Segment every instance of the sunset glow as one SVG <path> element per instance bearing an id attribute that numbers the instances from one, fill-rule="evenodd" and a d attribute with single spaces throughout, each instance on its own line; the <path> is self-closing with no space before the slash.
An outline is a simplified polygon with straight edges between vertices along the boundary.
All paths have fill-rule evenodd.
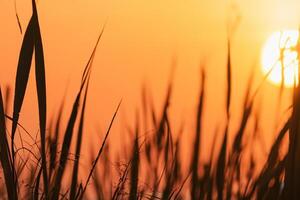
<path id="1" fill-rule="evenodd" d="M 299 32 L 295 30 L 285 30 L 287 31 L 276 32 L 271 35 L 266 42 L 263 49 L 262 56 L 262 70 L 264 74 L 270 82 L 276 85 L 280 85 L 282 84 L 286 87 L 293 87 L 294 83 L 298 83 L 298 77 L 297 79 L 298 69 L 298 52 L 296 51 L 296 47 L 298 42 Z"/>
<path id="2" fill-rule="evenodd" d="M 298 200 L 300 196 L 300 128 L 300 0 L 278 1 L 263 0 L 231 1 L 192 0 L 184 1 L 167 0 L 163 1 L 119 0 L 108 1 L 90 0 L 72 0 L 54 1 L 44 0 L 18 1 L 0 0 L 0 200 L 74 200 L 94 199 L 109 200 L 185 199 L 189 200 L 208 199 L 261 199 Z"/>

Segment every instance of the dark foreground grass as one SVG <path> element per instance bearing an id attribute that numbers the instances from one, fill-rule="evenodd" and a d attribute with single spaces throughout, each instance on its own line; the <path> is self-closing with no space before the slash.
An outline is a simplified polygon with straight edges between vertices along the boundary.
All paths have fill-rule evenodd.
<path id="1" fill-rule="evenodd" d="M 101 32 L 94 49 L 84 69 L 80 86 L 66 125 L 62 124 L 61 115 L 64 109 L 64 103 L 60 106 L 58 116 L 47 121 L 46 77 L 42 39 L 35 2 L 32 0 L 33 13 L 24 35 L 20 53 L 15 84 L 12 118 L 7 113 L 9 90 L 3 94 L 0 88 L 0 155 L 2 182 L 0 189 L 1 198 L 14 200 L 19 199 L 151 199 L 283 199 L 299 199 L 300 193 L 300 86 L 295 86 L 291 115 L 278 133 L 262 169 L 257 170 L 257 164 L 252 155 L 253 148 L 245 145 L 245 140 L 250 140 L 245 131 L 251 116 L 260 121 L 253 112 L 254 99 L 256 92 L 251 96 L 251 80 L 246 91 L 239 127 L 233 139 L 232 145 L 228 144 L 228 129 L 230 121 L 231 83 L 230 41 L 228 43 L 227 88 L 227 94 L 224 100 L 226 104 L 226 125 L 222 133 L 220 147 L 215 148 L 216 140 L 215 135 L 208 162 L 204 162 L 201 158 L 201 147 L 206 138 L 201 126 L 203 119 L 203 108 L 205 104 L 205 70 L 201 71 L 201 82 L 199 94 L 198 107 L 195 113 L 196 122 L 192 145 L 187 146 L 191 151 L 188 167 L 184 167 L 181 154 L 183 143 L 182 137 L 183 127 L 177 134 L 171 129 L 168 111 L 172 94 L 172 81 L 170 81 L 160 113 L 156 112 L 149 92 L 144 88 L 143 93 L 143 105 L 141 113 L 137 113 L 135 129 L 131 130 L 132 140 L 127 161 L 119 163 L 118 168 L 119 177 L 113 177 L 112 169 L 113 165 L 109 161 L 110 154 L 107 141 L 114 121 L 117 115 L 120 103 L 113 115 L 102 143 L 99 147 L 90 168 L 84 168 L 80 166 L 80 159 L 81 149 L 87 146 L 81 142 L 84 136 L 85 110 L 91 70 L 97 47 L 104 29 Z M 33 57 L 35 61 L 35 75 L 38 100 L 39 120 L 39 136 L 36 140 L 18 121 L 24 98 Z M 19 129 L 30 137 L 35 143 L 29 148 L 22 144 L 20 148 L 15 145 L 16 135 Z M 284 156 L 280 155 L 284 137 L 288 137 L 288 151 Z M 12 128 L 10 133 L 7 126 L 12 121 Z M 253 128 L 253 140 L 257 133 L 257 129 Z M 153 134 L 143 135 L 149 130 L 154 130 Z M 76 142 L 75 149 L 71 148 L 72 141 Z M 25 150 L 27 156 L 18 153 Z M 79 179 L 79 173 L 87 175 Z M 62 126 L 66 127 L 64 131 L 60 131 Z M 50 127 L 46 133 L 46 124 Z M 29 160 L 35 163 L 29 165 Z M 70 180 L 65 177 L 71 175 Z M 250 154 L 245 153 L 250 150 Z"/>

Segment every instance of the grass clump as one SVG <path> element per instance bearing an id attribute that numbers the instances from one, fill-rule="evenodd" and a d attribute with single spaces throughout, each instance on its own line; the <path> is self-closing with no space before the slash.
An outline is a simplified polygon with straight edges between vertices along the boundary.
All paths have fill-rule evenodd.
<path id="1" fill-rule="evenodd" d="M 0 197 L 12 200 L 21 199 L 87 199 L 91 196 L 98 199 L 212 199 L 297 199 L 300 185 L 300 145 L 299 141 L 300 97 L 300 86 L 295 86 L 291 115 L 277 135 L 272 145 L 265 163 L 261 170 L 257 171 L 257 164 L 252 155 L 247 157 L 245 152 L 254 150 L 245 145 L 246 135 L 246 128 L 249 124 L 249 118 L 253 116 L 254 98 L 257 91 L 251 97 L 251 77 L 246 92 L 239 127 L 233 139 L 232 146 L 228 144 L 232 85 L 231 76 L 232 71 L 229 39 L 228 44 L 227 84 L 226 107 L 226 124 L 221 136 L 221 147 L 216 148 L 216 135 L 214 138 L 209 160 L 205 163 L 201 157 L 202 144 L 205 139 L 205 131 L 202 127 L 203 115 L 203 109 L 205 105 L 206 83 L 204 68 L 202 69 L 198 103 L 195 117 L 196 121 L 192 145 L 188 146 L 192 153 L 187 167 L 183 167 L 182 154 L 183 128 L 175 133 L 170 124 L 169 110 L 173 87 L 171 79 L 166 92 L 166 96 L 159 114 L 156 111 L 149 93 L 145 88 L 142 92 L 142 115 L 137 114 L 136 123 L 132 136 L 131 151 L 127 161 L 121 164 L 119 168 L 119 179 L 116 183 L 111 170 L 112 166 L 108 162 L 110 154 L 107 144 L 110 131 L 119 109 L 121 102 L 118 106 L 109 125 L 103 141 L 97 152 L 89 169 L 80 167 L 80 156 L 82 148 L 86 145 L 81 141 L 84 136 L 85 113 L 90 76 L 93 62 L 104 28 L 102 29 L 92 53 L 84 69 L 79 90 L 76 97 L 64 132 L 61 132 L 62 121 L 61 116 L 64 109 L 64 102 L 60 105 L 58 117 L 50 119 L 49 134 L 46 130 L 47 118 L 46 77 L 42 38 L 35 1 L 31 0 L 33 13 L 25 32 L 20 52 L 15 85 L 13 107 L 13 117 L 8 116 L 6 107 L 9 102 L 7 98 L 3 98 L 2 91 L 0 87 L 0 159 L 4 185 L 1 189 Z M 33 55 L 35 60 L 35 67 L 36 89 L 38 98 L 39 124 L 39 138 L 38 142 L 19 122 L 19 115 L 21 111 L 32 62 Z M 31 149 L 24 146 L 17 148 L 15 143 L 18 127 L 26 132 L 34 142 Z M 284 138 L 288 135 L 289 140 L 288 145 L 288 151 L 283 157 L 279 156 Z M 80 181 L 79 174 L 82 170 L 87 176 L 84 182 Z M 21 150 L 28 152 L 28 157 L 21 156 L 17 153 Z M 12 122 L 11 135 L 8 131 L 7 120 Z M 71 148 L 71 142 L 76 138 L 75 150 Z M 35 165 L 28 166 L 28 159 L 35 161 Z M 70 162 L 70 154 L 75 151 L 74 159 Z M 70 181 L 65 180 L 65 174 L 71 175 Z M 143 135 L 149 129 L 153 130 L 152 134 Z M 249 160 L 249 164 L 244 165 L 245 159 Z M 255 137 L 257 129 L 254 129 L 253 133 Z M 27 182 L 20 182 L 20 177 Z M 22 173 L 26 167 L 27 174 Z M 8 89 L 5 96 L 9 96 Z M 67 168 L 72 169 L 68 173 Z"/>

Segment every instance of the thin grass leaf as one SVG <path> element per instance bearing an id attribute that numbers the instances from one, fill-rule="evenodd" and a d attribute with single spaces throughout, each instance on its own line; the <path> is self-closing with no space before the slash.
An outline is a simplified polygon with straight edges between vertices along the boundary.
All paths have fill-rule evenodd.
<path id="1" fill-rule="evenodd" d="M 65 133 L 59 161 L 59 166 L 57 174 L 55 180 L 52 199 L 58 199 L 59 196 L 59 192 L 61 187 L 61 183 L 64 172 L 66 165 L 68 154 L 69 154 L 70 146 L 73 134 L 73 131 L 78 112 L 78 108 L 81 94 L 82 90 L 82 86 L 78 93 L 75 101 L 73 105 L 72 111 L 69 119 Z"/>
<path id="2" fill-rule="evenodd" d="M 242 119 L 240 123 L 238 131 L 235 137 L 233 142 L 232 151 L 229 157 L 228 168 L 228 174 L 227 195 L 227 199 L 231 198 L 232 194 L 232 190 L 234 181 L 238 182 L 239 183 L 240 172 L 239 174 L 240 169 L 241 155 L 243 149 L 242 146 L 242 140 L 243 140 L 247 124 L 250 116 L 252 112 L 253 105 L 253 101 L 249 102 L 249 93 L 250 95 L 252 77 L 250 77 L 248 85 L 245 96 L 243 112 L 242 115 Z"/>
<path id="3" fill-rule="evenodd" d="M 280 150 L 280 146 L 282 142 L 284 137 L 288 132 L 289 129 L 291 125 L 291 119 L 289 119 L 284 125 L 280 131 L 275 141 L 274 141 L 272 146 L 268 157 L 267 164 L 269 167 L 273 167 L 278 159 L 279 154 Z"/>
<path id="4" fill-rule="evenodd" d="M 3 169 L 4 176 L 7 193 L 10 200 L 14 200 L 17 199 L 17 187 L 14 182 L 14 172 L 15 174 L 12 164 L 12 160 L 10 152 L 6 134 L 5 116 L 4 111 L 4 106 L 2 96 L 1 87 L 0 89 L 0 157 L 1 165 Z"/>
<path id="5" fill-rule="evenodd" d="M 11 89 L 8 85 L 5 89 L 5 95 L 4 100 L 6 100 L 2 103 L 4 103 L 4 108 L 5 114 L 8 113 L 8 112 L 9 107 L 10 103 L 11 98 L 10 100 L 11 96 Z"/>
<path id="6" fill-rule="evenodd" d="M 164 106 L 163 107 L 161 120 L 160 120 L 157 132 L 157 135 L 156 140 L 158 148 L 161 149 L 162 147 L 162 141 L 165 131 L 165 124 L 167 116 L 167 111 L 169 106 L 171 94 L 172 92 L 172 83 L 170 82 L 167 90 L 167 94 L 165 100 Z"/>
<path id="7" fill-rule="evenodd" d="M 100 175 L 98 171 L 98 169 L 96 166 L 95 171 L 95 179 L 94 177 L 95 190 L 97 197 L 97 199 L 104 199 L 102 200 L 106 199 L 104 197 L 103 187 L 102 189 L 103 186 L 102 185 L 99 176 L 100 178 Z M 78 192 L 80 192 L 79 189 Z M 76 198 L 77 200 L 77 197 Z"/>
<path id="8" fill-rule="evenodd" d="M 218 158 L 217 163 L 216 176 L 216 180 L 217 190 L 218 200 L 222 200 L 223 198 L 223 194 L 225 182 L 225 170 L 226 160 L 227 144 L 227 140 L 228 128 L 226 127 L 224 136 L 222 144 Z"/>
<path id="9" fill-rule="evenodd" d="M 178 191 L 177 192 L 174 197 L 174 200 L 178 199 L 181 192 L 184 186 L 188 179 L 191 175 L 191 171 L 186 177 L 180 186 Z"/>
<path id="10" fill-rule="evenodd" d="M 113 116 L 109 126 L 106 133 L 103 141 L 101 146 L 99 150 L 96 158 L 90 171 L 86 182 L 83 188 L 83 190 L 79 197 L 79 199 L 82 199 L 85 192 L 88 184 L 95 168 L 98 161 L 102 153 L 104 147 L 106 143 L 106 141 L 108 137 L 112 126 L 119 109 L 121 104 L 121 100 L 120 103 L 119 103 L 117 108 Z"/>
<path id="11" fill-rule="evenodd" d="M 278 164 L 279 156 L 280 146 L 285 135 L 288 131 L 291 125 L 291 119 L 289 119 L 284 125 L 280 131 L 275 141 L 274 141 L 269 154 L 268 157 L 268 158 L 263 168 L 258 177 L 253 184 L 247 196 L 251 197 L 254 193 L 257 188 L 258 187 L 266 186 L 266 185 L 273 177 L 273 175 L 269 175 L 274 171 L 276 171 L 276 167 L 278 167 L 279 163 Z"/>
<path id="12" fill-rule="evenodd" d="M 18 166 L 16 171 L 17 175 L 17 176 L 21 176 L 21 175 L 25 168 L 29 160 L 29 157 L 24 160 L 25 161 L 20 162 L 19 166 Z"/>
<path id="13" fill-rule="evenodd" d="M 164 103 L 163 107 L 160 121 L 158 124 L 157 131 L 156 144 L 160 151 L 162 148 L 163 138 L 165 134 L 165 122 L 167 117 L 167 113 L 169 106 L 172 93 L 173 89 L 173 82 L 175 71 L 176 64 L 176 60 L 174 59 L 172 63 L 171 73 L 168 84 L 167 92 Z M 153 115 L 154 117 L 154 112 Z"/>
<path id="14" fill-rule="evenodd" d="M 200 155 L 201 135 L 201 125 L 204 100 L 205 77 L 205 73 L 203 69 L 201 72 L 201 85 L 199 97 L 197 114 L 196 123 L 196 130 L 194 144 L 194 151 L 191 164 L 190 167 L 192 171 L 191 186 L 191 198 L 194 199 L 199 199 L 198 180 L 199 179 L 198 175 L 199 163 Z"/>
<path id="15" fill-rule="evenodd" d="M 231 58 L 230 49 L 231 51 L 230 46 L 230 39 L 228 39 L 228 49 L 227 66 L 227 91 L 226 108 L 227 118 L 229 118 L 230 112 L 231 93 Z"/>
<path id="16" fill-rule="evenodd" d="M 93 61 L 95 56 L 96 50 L 103 32 L 105 28 L 103 28 L 101 33 L 99 36 L 93 51 L 89 59 L 82 76 L 82 80 L 80 88 L 74 103 L 73 106 L 71 114 L 68 122 L 63 141 L 63 143 L 61 151 L 61 155 L 59 161 L 59 166 L 54 186 L 52 199 L 56 200 L 59 196 L 59 192 L 61 188 L 61 181 L 65 170 L 67 159 L 69 153 L 71 141 L 72 140 L 73 132 L 74 127 L 78 112 L 78 108 L 82 91 L 88 79 Z"/>
<path id="17" fill-rule="evenodd" d="M 135 138 L 134 145 L 132 153 L 132 162 L 131 166 L 130 187 L 129 200 L 133 200 L 137 199 L 138 195 L 138 186 L 139 168 L 139 160 L 140 162 L 139 153 L 139 144 L 138 140 L 139 136 L 138 137 L 139 131 L 139 129 L 138 124 L 139 126 L 138 114 L 136 118 L 136 123 Z"/>
<path id="18" fill-rule="evenodd" d="M 117 186 L 113 194 L 111 199 L 113 200 L 117 200 L 121 193 L 124 187 L 125 182 L 127 178 L 129 171 L 129 167 L 131 164 L 132 160 L 130 160 L 126 165 L 125 169 L 122 174 L 120 178 Z"/>
<path id="19" fill-rule="evenodd" d="M 84 96 L 80 119 L 78 131 L 76 147 L 75 160 L 73 170 L 72 180 L 71 184 L 70 195 L 70 199 L 75 199 L 77 190 L 77 185 L 78 173 L 80 154 L 81 150 L 82 138 L 84 123 L 85 109 L 86 105 L 87 95 L 89 83 L 89 78 L 88 76 L 87 84 Z"/>
<path id="20" fill-rule="evenodd" d="M 98 44 L 99 46 L 100 39 L 101 39 L 105 29 L 106 25 L 106 23 L 105 23 L 101 31 L 99 36 L 98 37 L 95 45 L 90 58 L 88 61 L 88 63 L 87 63 L 85 68 L 83 72 L 82 79 L 82 81 L 80 82 L 84 83 L 87 78 L 92 65 L 93 60 L 97 50 Z"/>
<path id="21" fill-rule="evenodd" d="M 234 139 L 233 146 L 233 154 L 240 154 L 240 153 L 242 149 L 242 139 L 244 135 L 246 127 L 247 124 L 252 111 L 253 103 L 254 102 L 247 103 L 248 95 L 246 94 L 245 102 L 245 106 L 244 106 L 242 118 L 239 129 Z"/>
<path id="22" fill-rule="evenodd" d="M 50 152 L 49 175 L 49 180 L 51 180 L 52 175 L 55 168 L 56 161 L 57 155 L 58 142 L 59 136 L 60 127 L 64 104 L 64 99 L 61 104 L 59 110 L 54 129 L 55 129 L 54 138 L 52 139 L 50 139 Z"/>
<path id="23" fill-rule="evenodd" d="M 21 34 L 22 34 L 23 30 L 22 32 L 22 26 L 21 25 L 19 16 L 17 11 L 16 0 L 14 0 L 14 6 L 16 18 L 19 29 Z"/>
<path id="24" fill-rule="evenodd" d="M 39 191 L 40 187 L 39 189 L 40 181 L 43 169 L 41 168 L 43 167 L 41 167 L 38 172 L 37 179 L 36 177 L 35 183 L 33 197 L 34 200 L 38 200 L 39 198 Z"/>

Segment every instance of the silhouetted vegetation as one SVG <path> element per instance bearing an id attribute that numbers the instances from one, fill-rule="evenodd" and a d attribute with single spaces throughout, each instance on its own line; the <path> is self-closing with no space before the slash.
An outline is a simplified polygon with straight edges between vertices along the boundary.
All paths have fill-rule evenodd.
<path id="1" fill-rule="evenodd" d="M 254 101 L 256 93 L 251 94 L 251 76 L 244 98 L 240 123 L 234 136 L 232 145 L 228 145 L 228 136 L 230 119 L 231 95 L 232 91 L 231 80 L 230 41 L 228 41 L 227 94 L 224 100 L 226 104 L 226 125 L 219 136 L 221 141 L 220 147 L 216 147 L 216 135 L 214 138 L 208 163 L 201 160 L 201 146 L 205 139 L 205 130 L 202 129 L 203 111 L 205 104 L 206 85 L 204 67 L 201 72 L 201 82 L 197 109 L 195 113 L 196 124 L 193 139 L 193 144 L 187 146 L 191 151 L 189 167 L 183 167 L 181 154 L 182 148 L 183 128 L 176 133 L 171 129 L 168 111 L 172 94 L 172 79 L 170 80 L 164 101 L 159 113 L 155 111 L 149 90 L 144 89 L 142 93 L 143 106 L 141 112 L 137 112 L 135 129 L 131 130 L 132 138 L 129 159 L 124 163 L 120 162 L 118 167 L 119 179 L 113 177 L 108 160 L 110 153 L 107 142 L 113 122 L 116 117 L 121 103 L 118 106 L 109 125 L 101 146 L 97 148 L 97 155 L 93 157 L 93 162 L 89 169 L 79 167 L 80 156 L 82 148 L 88 148 L 82 141 L 84 135 L 85 113 L 91 70 L 96 51 L 104 29 L 101 32 L 94 49 L 84 69 L 80 86 L 64 131 L 60 131 L 64 126 L 61 115 L 64 110 L 64 101 L 62 103 L 57 116 L 47 120 L 46 78 L 42 38 L 39 26 L 38 14 L 34 0 L 32 0 L 32 6 L 33 14 L 25 31 L 22 46 L 20 52 L 15 85 L 13 105 L 13 114 L 12 118 L 7 113 L 9 90 L 4 93 L 0 90 L 0 156 L 2 180 L 5 184 L 0 185 L 1 197 L 12 200 L 23 199 L 128 199 L 249 199 L 297 199 L 300 194 L 300 86 L 295 86 L 293 102 L 291 108 L 291 115 L 278 133 L 262 169 L 257 172 L 257 164 L 252 155 L 248 155 L 244 152 L 253 150 L 251 146 L 245 146 L 245 141 L 250 139 L 245 133 L 251 115 L 259 121 L 253 110 Z M 36 88 L 38 99 L 39 122 L 39 139 L 35 139 L 18 121 L 27 86 L 33 55 L 35 68 Z M 15 144 L 15 139 L 18 129 L 22 129 L 35 143 L 29 148 L 24 146 L 17 148 Z M 280 156 L 281 149 L 284 137 L 288 136 L 288 151 L 284 156 Z M 83 170 L 87 175 L 84 182 L 79 181 L 78 174 Z M 17 153 L 22 150 L 28 152 L 28 158 Z M 153 130 L 153 134 L 143 135 L 149 128 Z M 13 123 L 10 133 L 7 125 L 9 121 Z M 71 148 L 71 141 L 76 141 L 75 149 Z M 254 139 L 258 129 L 254 128 L 252 133 Z M 29 159 L 35 162 L 34 166 L 28 164 Z M 249 160 L 247 164 L 243 164 L 245 157 Z M 66 178 L 65 174 L 71 176 L 70 180 Z M 70 154 L 75 154 L 71 160 Z M 144 131 L 141 127 L 148 127 Z"/>

